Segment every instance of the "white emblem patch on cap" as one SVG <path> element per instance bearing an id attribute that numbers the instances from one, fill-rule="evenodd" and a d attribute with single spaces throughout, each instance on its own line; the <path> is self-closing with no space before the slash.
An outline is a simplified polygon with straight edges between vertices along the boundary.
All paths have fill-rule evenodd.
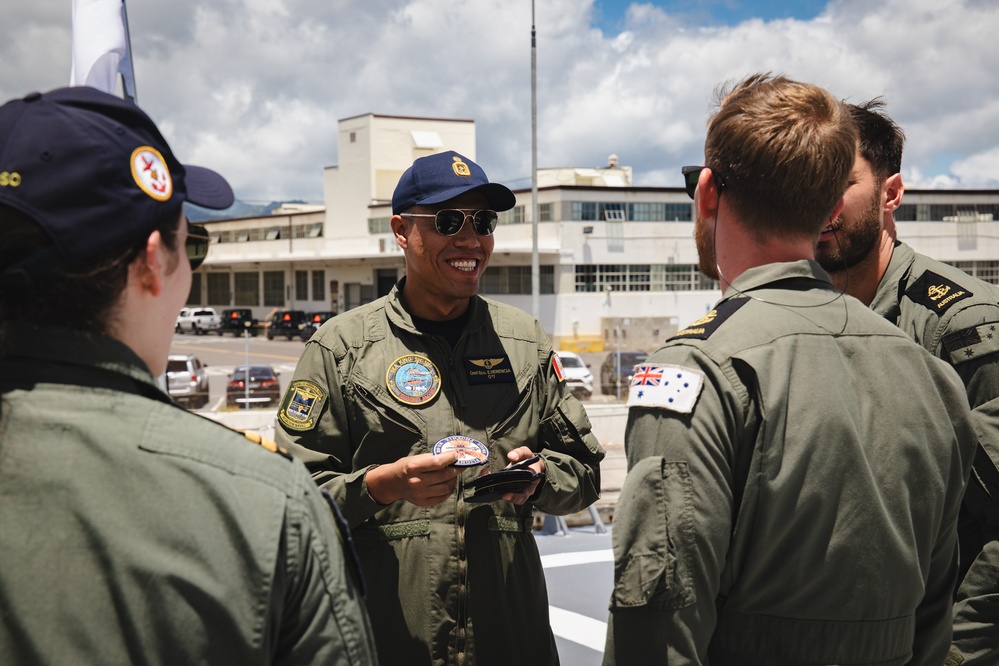
<path id="1" fill-rule="evenodd" d="M 149 146 L 141 146 L 133 151 L 131 158 L 131 170 L 133 177 L 141 190 L 154 199 L 161 201 L 168 201 L 172 195 L 172 180 L 164 159 L 160 152 Z"/>
<path id="2" fill-rule="evenodd" d="M 642 364 L 637 367 L 630 386 L 627 407 L 658 407 L 681 413 L 691 413 L 702 388 L 704 379 L 703 373 L 699 370 L 672 365 Z"/>

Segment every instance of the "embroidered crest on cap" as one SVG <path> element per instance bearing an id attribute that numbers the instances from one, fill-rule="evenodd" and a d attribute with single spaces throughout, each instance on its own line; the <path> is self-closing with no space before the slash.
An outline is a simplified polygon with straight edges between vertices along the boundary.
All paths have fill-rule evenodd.
<path id="1" fill-rule="evenodd" d="M 168 201 L 172 195 L 172 179 L 162 154 L 154 148 L 147 146 L 141 146 L 133 151 L 131 158 L 131 171 L 134 179 L 142 191 L 154 199 L 161 201 Z"/>
<path id="2" fill-rule="evenodd" d="M 453 170 L 456 175 L 462 177 L 470 177 L 471 173 L 470 169 L 466 163 L 464 163 L 460 157 L 454 155 L 453 159 L 454 163 L 452 165 Z"/>
<path id="3" fill-rule="evenodd" d="M 296 380 L 290 384 L 278 412 L 278 419 L 286 428 L 296 431 L 306 431 L 314 429 L 328 393 L 317 383 L 306 380 Z"/>
<path id="4" fill-rule="evenodd" d="M 627 407 L 660 407 L 682 413 L 691 413 L 703 385 L 704 375 L 699 370 L 672 365 L 648 364 L 640 364 L 637 368 L 629 389 Z"/>
<path id="5" fill-rule="evenodd" d="M 950 307 L 963 299 L 973 296 L 972 292 L 966 290 L 956 283 L 931 271 L 926 271 L 905 291 L 905 295 L 914 301 L 937 313 L 943 313 Z"/>
<path id="6" fill-rule="evenodd" d="M 410 354 L 398 358 L 390 366 L 386 375 L 386 383 L 390 393 L 401 403 L 409 405 L 421 405 L 429 402 L 434 399 L 439 392 L 441 383 L 439 371 L 430 359 L 422 355 Z"/>
<path id="7" fill-rule="evenodd" d="M 483 443 L 470 437 L 459 435 L 453 435 L 441 439 L 433 445 L 433 451 L 435 455 L 450 451 L 457 451 L 459 457 L 453 465 L 457 466 L 472 466 L 481 465 L 487 462 L 489 458 L 489 450 Z"/>

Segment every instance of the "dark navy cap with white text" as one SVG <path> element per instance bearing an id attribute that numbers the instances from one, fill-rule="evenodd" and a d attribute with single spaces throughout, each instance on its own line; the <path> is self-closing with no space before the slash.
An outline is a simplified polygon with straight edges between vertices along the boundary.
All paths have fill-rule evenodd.
<path id="1" fill-rule="evenodd" d="M 180 215 L 183 201 L 213 209 L 226 209 L 235 201 L 231 187 L 219 174 L 205 168 L 181 165 L 152 120 L 133 103 L 84 85 L 35 94 L 7 102 L 0 109 L 0 205 L 15 209 L 37 223 L 50 239 L 53 245 L 4 270 L 4 274 L 18 273 L 29 279 L 91 259 L 105 252 L 129 247 L 148 235 L 168 214 Z"/>

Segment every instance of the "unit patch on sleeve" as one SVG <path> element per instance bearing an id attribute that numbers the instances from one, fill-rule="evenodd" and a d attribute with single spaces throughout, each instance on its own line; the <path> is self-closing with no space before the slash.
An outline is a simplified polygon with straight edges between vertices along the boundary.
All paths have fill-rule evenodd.
<path id="1" fill-rule="evenodd" d="M 703 317 L 693 322 L 670 339 L 682 338 L 707 339 L 727 319 L 748 302 L 749 298 L 737 298 L 727 300 L 721 303 Z"/>
<path id="2" fill-rule="evenodd" d="M 990 322 L 967 328 L 945 335 L 942 339 L 943 346 L 947 349 L 953 365 L 957 365 L 999 352 L 999 322 Z"/>
<path id="3" fill-rule="evenodd" d="M 953 305 L 974 294 L 950 280 L 931 271 L 926 271 L 905 291 L 905 295 L 915 302 L 939 314 L 943 313 Z"/>
<path id="4" fill-rule="evenodd" d="M 493 383 L 511 383 L 515 381 L 514 373 L 509 357 L 500 353 L 494 356 L 478 357 L 464 357 L 467 380 L 470 385 Z"/>
<path id="5" fill-rule="evenodd" d="M 295 431 L 309 431 L 315 427 L 327 397 L 327 391 L 317 383 L 306 380 L 296 380 L 290 384 L 278 412 L 278 419 L 287 429 Z"/>
<path id="6" fill-rule="evenodd" d="M 703 385 L 704 375 L 700 370 L 673 365 L 649 364 L 642 364 L 637 367 L 630 386 L 627 407 L 658 407 L 681 413 L 690 414 L 693 409 Z"/>

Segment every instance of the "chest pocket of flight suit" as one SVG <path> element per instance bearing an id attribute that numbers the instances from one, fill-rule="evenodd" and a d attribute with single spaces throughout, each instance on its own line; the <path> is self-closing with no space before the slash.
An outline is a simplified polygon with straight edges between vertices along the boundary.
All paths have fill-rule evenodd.
<path id="1" fill-rule="evenodd" d="M 422 420 L 416 412 L 411 410 L 408 416 L 391 404 L 392 398 L 382 389 L 366 385 L 363 378 L 355 378 L 348 386 L 347 395 L 355 398 L 351 411 L 352 419 L 351 428 L 353 432 L 361 433 L 362 443 L 359 447 L 369 451 L 380 450 L 385 452 L 386 458 L 377 462 L 390 462 L 407 455 L 407 451 L 415 453 L 422 452 Z M 363 442 L 370 440 L 370 446 L 364 447 Z"/>

